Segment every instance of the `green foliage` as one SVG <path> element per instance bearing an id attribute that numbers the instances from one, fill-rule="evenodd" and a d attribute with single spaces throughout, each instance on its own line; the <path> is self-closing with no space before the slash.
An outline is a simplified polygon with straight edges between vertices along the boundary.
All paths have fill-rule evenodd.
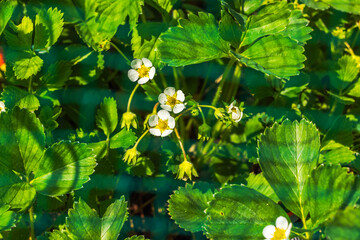
<path id="1" fill-rule="evenodd" d="M 110 147 L 111 149 L 122 148 L 126 149 L 135 144 L 137 138 L 135 134 L 130 128 L 130 130 L 126 130 L 125 128 L 110 138 Z"/>
<path id="2" fill-rule="evenodd" d="M 360 217 L 360 209 L 358 208 L 348 207 L 343 211 L 339 212 L 331 222 L 327 225 L 326 230 L 326 234 L 334 240 L 344 240 L 342 239 L 350 240 L 354 240 L 359 239 L 360 235 L 360 224 L 358 220 Z"/>
<path id="3" fill-rule="evenodd" d="M 102 218 L 81 199 L 75 204 L 73 209 L 69 210 L 69 216 L 66 221 L 68 230 L 70 232 L 72 239 L 99 239 L 104 240 L 117 239 L 120 232 L 127 217 L 127 203 L 124 197 L 122 197 L 118 200 L 114 200 L 116 201 L 108 207 L 105 213 Z"/>
<path id="4" fill-rule="evenodd" d="M 279 199 L 262 173 L 256 175 L 252 173 L 251 173 L 247 179 L 247 185 L 245 185 L 249 188 L 251 188 L 268 197 L 274 201 L 274 202 L 278 202 L 280 201 Z"/>
<path id="5" fill-rule="evenodd" d="M 179 20 L 180 27 L 172 27 L 160 37 L 160 43 L 157 48 L 160 52 L 161 61 L 168 64 L 170 66 L 182 66 L 199 63 L 228 56 L 229 46 L 225 41 L 221 39 L 220 34 L 213 15 L 201 12 L 199 12 L 198 16 L 194 14 L 189 14 L 188 20 L 184 19 Z"/>
<path id="6" fill-rule="evenodd" d="M 348 55 L 344 55 L 344 56 L 340 58 L 338 62 L 339 68 L 336 72 L 338 76 L 333 76 L 331 79 L 331 83 L 334 88 L 341 92 L 342 91 L 349 86 L 351 82 L 355 79 L 358 74 L 360 70 L 357 66 L 357 62 L 352 57 Z"/>
<path id="7" fill-rule="evenodd" d="M 96 119 L 96 123 L 99 128 L 103 130 L 104 134 L 108 137 L 109 137 L 111 133 L 115 130 L 118 123 L 118 117 L 117 106 L 116 102 L 114 98 L 104 98 L 104 102 L 100 104 L 100 107 L 97 112 Z"/>
<path id="8" fill-rule="evenodd" d="M 310 7 L 313 8 L 317 9 L 324 10 L 328 9 L 330 6 L 338 10 L 350 13 L 356 14 L 360 14 L 360 3 L 356 1 L 350 0 L 318 0 L 320 1 L 314 0 L 301 0 Z"/>
<path id="9" fill-rule="evenodd" d="M 313 124 L 304 120 L 292 122 L 286 119 L 281 125 L 275 123 L 271 128 L 267 128 L 259 143 L 259 162 L 264 175 L 278 197 L 287 208 L 298 216 L 302 218 L 307 215 L 306 188 L 306 182 L 308 175 L 315 167 L 317 163 L 319 155 L 320 145 L 319 133 Z"/>
<path id="10" fill-rule="evenodd" d="M 8 205 L 2 205 L 0 208 L 0 231 L 2 231 L 10 229 L 10 228 L 15 226 L 16 215 L 15 212 L 9 210 L 10 206 Z"/>
<path id="11" fill-rule="evenodd" d="M 222 188 L 219 192 L 215 194 L 215 198 L 210 202 L 210 206 L 206 210 L 208 217 L 205 227 L 206 235 L 212 239 L 264 239 L 262 232 L 263 228 L 266 226 L 274 223 L 277 217 L 282 216 L 287 217 L 287 215 L 281 207 L 265 196 L 254 190 L 244 186 L 234 185 L 232 186 Z"/>
<path id="12" fill-rule="evenodd" d="M 5 0 L 0 2 L 0 35 L 1 35 L 5 28 L 12 15 L 17 2 L 12 0 Z"/>
<path id="13" fill-rule="evenodd" d="M 219 32 L 222 39 L 231 43 L 231 45 L 235 48 L 239 48 L 240 44 L 241 44 L 242 28 L 240 24 L 232 18 L 232 16 L 226 11 L 222 10 L 221 13 L 221 20 L 219 26 Z"/>
<path id="14" fill-rule="evenodd" d="M 169 201 L 169 206 L 168 210 L 171 217 L 181 227 L 188 231 L 195 232 L 202 231 L 202 229 L 206 220 L 207 216 L 204 211 L 208 206 L 208 202 L 213 199 L 213 193 L 210 189 L 203 191 L 187 183 L 186 186 L 180 188 L 171 195 Z"/>

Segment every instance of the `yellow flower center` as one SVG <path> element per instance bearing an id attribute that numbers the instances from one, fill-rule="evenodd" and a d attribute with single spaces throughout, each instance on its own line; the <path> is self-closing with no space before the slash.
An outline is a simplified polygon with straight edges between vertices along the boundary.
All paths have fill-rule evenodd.
<path id="1" fill-rule="evenodd" d="M 235 113 L 236 113 L 237 109 L 234 107 L 232 107 L 231 111 Z"/>
<path id="2" fill-rule="evenodd" d="M 167 102 L 164 104 L 171 106 L 169 107 L 174 108 L 175 105 L 181 103 L 180 101 L 176 99 L 177 95 L 176 93 L 172 96 L 167 96 Z"/>
<path id="3" fill-rule="evenodd" d="M 1 105 L 0 108 L 0 112 L 4 111 L 5 110 Z"/>
<path id="4" fill-rule="evenodd" d="M 138 69 L 137 70 L 139 74 L 140 79 L 141 78 L 145 77 L 149 77 L 149 73 L 151 68 L 149 67 L 144 66 L 146 65 L 140 65 L 142 66 Z"/>
<path id="5" fill-rule="evenodd" d="M 282 240 L 286 239 L 286 235 L 285 234 L 286 230 L 282 229 L 276 228 L 274 235 L 274 237 L 270 239 L 273 240 Z"/>
<path id="6" fill-rule="evenodd" d="M 159 119 L 158 122 L 157 126 L 155 127 L 161 131 L 162 134 L 165 130 L 170 129 L 168 126 L 168 122 L 167 118 L 166 120 Z"/>

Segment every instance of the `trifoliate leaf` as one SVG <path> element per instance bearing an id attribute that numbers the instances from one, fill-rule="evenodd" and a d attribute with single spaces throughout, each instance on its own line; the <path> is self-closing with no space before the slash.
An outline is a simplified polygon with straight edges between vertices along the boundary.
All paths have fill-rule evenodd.
<path id="1" fill-rule="evenodd" d="M 92 150 L 85 144 L 66 142 L 60 142 L 53 145 L 45 151 L 44 156 L 40 161 L 37 169 L 34 169 L 34 179 L 29 183 L 39 192 L 45 195 L 52 196 L 59 196 L 65 194 L 82 187 L 82 185 L 90 180 L 89 176 L 93 173 L 96 165 L 95 158 Z"/>
<path id="2" fill-rule="evenodd" d="M 17 4 L 17 1 L 10 0 L 0 1 L 0 35 L 1 35 L 11 17 L 13 13 L 14 9 Z"/>
<path id="3" fill-rule="evenodd" d="M 319 132 L 313 124 L 304 120 L 292 122 L 286 119 L 281 125 L 275 123 L 272 128 L 267 128 L 259 143 L 259 163 L 265 177 L 278 197 L 287 208 L 298 216 L 304 218 L 307 214 L 305 197 L 306 191 L 305 186 L 309 173 L 315 168 L 319 156 L 320 144 Z"/>
<path id="4" fill-rule="evenodd" d="M 116 99 L 108 97 L 110 98 L 104 98 L 104 102 L 100 104 L 100 108 L 97 110 L 96 121 L 97 126 L 101 129 L 102 129 L 105 135 L 108 136 L 115 130 L 118 123 L 118 116 L 117 105 L 115 100 Z"/>
<path id="5" fill-rule="evenodd" d="M 9 24 L 11 31 L 7 30 L 5 30 L 4 34 L 8 45 L 16 50 L 30 50 L 32 46 L 33 31 L 34 29 L 32 20 L 28 17 L 27 16 L 23 17 L 21 22 L 19 25 L 15 25 L 11 20 Z"/>
<path id="6" fill-rule="evenodd" d="M 123 196 L 118 200 L 117 200 L 112 204 L 108 207 L 105 213 L 101 219 L 96 212 L 92 209 L 80 198 L 79 201 L 74 204 L 74 208 L 69 210 L 69 216 L 66 221 L 68 229 L 72 235 L 74 239 L 102 240 L 108 240 L 117 239 L 120 232 L 127 217 L 127 203 Z"/>
<path id="7" fill-rule="evenodd" d="M 110 148 L 112 149 L 121 148 L 126 149 L 135 144 L 137 138 L 135 134 L 132 130 L 126 130 L 126 128 L 123 129 L 112 137 L 111 136 L 110 143 Z"/>
<path id="8" fill-rule="evenodd" d="M 332 240 L 356 240 L 360 239 L 360 208 L 347 207 L 344 211 L 338 212 L 334 219 L 328 224 L 325 231 L 326 235 L 330 237 L 331 239 Z"/>
<path id="9" fill-rule="evenodd" d="M 358 74 L 360 70 L 357 66 L 357 64 L 356 60 L 349 55 L 344 55 L 339 59 L 338 64 L 339 68 L 336 72 L 338 76 L 332 76 L 332 74 L 330 78 L 331 84 L 332 86 L 339 91 L 341 91 L 351 84 L 351 82 L 355 79 Z"/>
<path id="10" fill-rule="evenodd" d="M 171 217 L 180 227 L 188 231 L 195 232 L 202 231 L 207 215 L 203 211 L 209 206 L 208 202 L 213 199 L 213 193 L 210 188 L 206 191 L 202 191 L 196 188 L 190 184 L 186 184 L 186 187 L 181 187 L 170 196 L 169 202 L 169 206 L 168 210 Z"/>
<path id="11" fill-rule="evenodd" d="M 280 35 L 270 35 L 262 38 L 256 42 L 243 52 L 241 54 L 231 51 L 231 52 L 238 60 L 248 66 L 265 73 L 273 75 L 280 78 L 287 78 L 298 74 L 300 69 L 304 67 L 305 56 L 303 55 L 304 49 L 303 47 L 298 45 L 295 41 L 287 37 Z"/>
<path id="12" fill-rule="evenodd" d="M 225 187 L 215 194 L 214 199 L 210 202 L 210 206 L 206 209 L 206 213 L 208 216 L 205 226 L 205 231 L 208 238 L 216 240 L 225 239 L 242 239 L 263 240 L 264 238 L 262 234 L 263 228 L 268 225 L 273 225 L 278 217 L 281 216 L 288 218 L 286 212 L 278 205 L 270 199 L 255 190 L 243 186 L 233 185 L 229 187 Z"/>
<path id="13" fill-rule="evenodd" d="M 325 10 L 331 6 L 332 7 L 340 11 L 356 14 L 360 14 L 360 2 L 355 0 L 302 0 L 306 5 L 312 8 L 323 10 Z"/>
<path id="14" fill-rule="evenodd" d="M 58 39 L 60 36 L 63 29 L 64 22 L 63 19 L 63 13 L 56 8 L 54 9 L 50 8 L 46 11 L 47 10 L 42 10 L 36 15 L 35 24 L 35 39 L 39 39 L 37 46 L 33 46 L 36 48 L 34 49 L 40 49 L 47 48 L 55 44 L 55 43 Z M 47 41 L 45 45 L 43 44 L 42 39 L 46 39 L 46 41 Z M 44 31 L 44 26 L 45 28 L 45 34 Z"/>
<path id="15" fill-rule="evenodd" d="M 247 179 L 247 185 L 245 185 L 249 188 L 251 188 L 268 197 L 274 201 L 274 202 L 278 202 L 280 201 L 268 182 L 263 175 L 263 173 L 258 174 L 256 175 L 252 173 L 251 173 Z"/>
<path id="16" fill-rule="evenodd" d="M 347 173 L 348 169 L 343 168 L 339 165 L 322 165 L 312 172 L 307 185 L 308 203 L 308 207 L 311 219 L 312 227 L 315 228 L 327 220 L 332 218 L 336 213 L 340 207 L 346 206 L 354 193 L 353 190 L 355 186 L 355 176 L 351 173 Z"/>
<path id="17" fill-rule="evenodd" d="M 22 56 L 24 57 L 20 59 L 15 62 L 13 66 L 14 73 L 17 78 L 21 80 L 22 79 L 27 79 L 36 74 L 39 72 L 43 65 L 43 60 L 39 57 L 34 54 L 33 54 L 28 53 Z"/>
<path id="18" fill-rule="evenodd" d="M 0 206 L 0 231 L 4 231 L 9 229 L 14 226 L 15 226 L 16 219 L 16 215 L 15 212 L 11 211 L 9 211 L 10 206 L 8 205 L 4 205 Z"/>
<path id="19" fill-rule="evenodd" d="M 175 67 L 200 63 L 211 60 L 228 56 L 229 47 L 228 43 L 221 39 L 217 24 L 213 15 L 200 12 L 198 16 L 194 14 L 189 14 L 188 20 L 184 19 L 179 20 L 180 26 L 176 27 L 172 27 L 160 37 L 160 43 L 158 46 L 158 50 L 160 51 L 161 61 Z"/>
<path id="20" fill-rule="evenodd" d="M 222 9 L 221 14 L 221 19 L 219 29 L 220 36 L 226 41 L 230 42 L 231 44 L 234 48 L 238 48 L 241 42 L 242 30 L 242 28 L 238 22 L 234 20 L 232 16 L 226 11 Z"/>

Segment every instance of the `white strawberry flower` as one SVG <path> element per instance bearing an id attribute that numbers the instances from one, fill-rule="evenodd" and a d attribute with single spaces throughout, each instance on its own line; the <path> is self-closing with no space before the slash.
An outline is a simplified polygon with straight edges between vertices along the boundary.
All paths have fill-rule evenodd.
<path id="1" fill-rule="evenodd" d="M 228 107 L 228 113 L 231 114 L 231 118 L 235 123 L 239 122 L 242 118 L 243 114 L 243 112 L 239 110 L 239 109 L 236 105 L 235 107 L 236 101 L 233 101 Z"/>
<path id="2" fill-rule="evenodd" d="M 158 100 L 161 105 L 159 106 L 165 110 L 171 112 L 171 111 L 175 113 L 175 114 L 179 113 L 185 109 L 185 105 L 183 102 L 185 101 L 185 97 L 184 93 L 180 90 L 176 91 L 174 87 L 169 87 L 164 90 L 164 93 L 162 93 L 158 96 Z"/>
<path id="3" fill-rule="evenodd" d="M 276 219 L 276 226 L 272 225 L 269 225 L 264 228 L 262 234 L 263 232 L 263 236 L 267 239 L 264 240 L 289 240 L 290 232 L 292 227 L 292 223 L 289 224 L 286 218 L 282 216 L 281 216 Z"/>
<path id="4" fill-rule="evenodd" d="M 175 119 L 171 116 L 169 112 L 165 110 L 161 110 L 156 114 L 158 115 L 154 115 L 150 116 L 148 123 L 149 123 L 150 129 L 151 130 L 149 130 L 152 135 L 157 136 L 165 137 L 172 133 L 175 126 Z"/>
<path id="5" fill-rule="evenodd" d="M 5 106 L 4 102 L 0 101 L 0 113 L 3 112 L 5 112 Z"/>
<path id="6" fill-rule="evenodd" d="M 131 67 L 133 68 L 128 71 L 128 75 L 129 79 L 133 82 L 137 82 L 139 84 L 144 84 L 150 80 L 154 78 L 155 72 L 155 68 L 150 60 L 146 58 L 141 58 L 143 59 L 134 59 L 131 63 Z"/>

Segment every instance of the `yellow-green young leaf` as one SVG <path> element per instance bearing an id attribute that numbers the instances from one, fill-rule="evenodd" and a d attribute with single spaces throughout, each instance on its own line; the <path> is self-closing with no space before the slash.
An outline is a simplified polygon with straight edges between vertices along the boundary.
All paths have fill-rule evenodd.
<path id="1" fill-rule="evenodd" d="M 45 195 L 52 196 L 59 196 L 65 194 L 82 187 L 82 185 L 90 180 L 89 175 L 93 174 L 96 164 L 92 148 L 91 150 L 86 144 L 67 142 L 60 142 L 53 145 L 45 151 L 43 158 L 39 162 L 38 168 L 34 170 L 34 178 L 30 183 L 37 191 Z"/>
<path id="2" fill-rule="evenodd" d="M 36 74 L 39 72 L 43 65 L 43 60 L 35 54 L 30 54 L 32 55 L 26 54 L 28 55 L 20 59 L 15 62 L 13 68 L 15 76 L 19 79 L 27 79 Z"/>
<path id="3" fill-rule="evenodd" d="M 142 235 L 138 236 L 134 235 L 134 236 L 129 237 L 124 240 L 149 240 L 147 239 Z"/>
<path id="4" fill-rule="evenodd" d="M 105 213 L 101 219 L 96 212 L 92 209 L 80 198 L 79 201 L 74 204 L 74 208 L 69 210 L 69 216 L 66 221 L 67 227 L 72 236 L 73 239 L 78 240 L 84 239 L 91 240 L 110 240 L 117 239 L 120 232 L 127 217 L 127 203 L 123 195 L 119 200 L 117 200 L 112 204 L 108 207 Z"/>
<path id="5" fill-rule="evenodd" d="M 17 1 L 11 0 L 5 0 L 0 2 L 0 35 L 1 35 L 11 17 L 13 13 L 14 9 L 17 4 Z"/>
<path id="6" fill-rule="evenodd" d="M 307 185 L 307 189 L 308 207 L 311 220 L 312 228 L 315 228 L 334 216 L 340 207 L 343 207 L 350 203 L 353 195 L 354 195 L 355 181 L 355 177 L 352 173 L 348 173 L 348 168 L 343 168 L 339 165 L 322 165 L 312 172 Z"/>
<path id="7" fill-rule="evenodd" d="M 23 17 L 21 22 L 19 25 L 15 25 L 11 20 L 9 23 L 10 29 L 4 31 L 5 37 L 9 46 L 17 50 L 30 50 L 32 46 L 33 31 L 34 29 L 32 20 L 28 17 L 27 16 Z"/>
<path id="8" fill-rule="evenodd" d="M 247 19 L 246 26 L 246 30 L 243 35 L 242 47 L 252 43 L 257 39 L 264 36 L 271 34 L 279 33 L 285 29 L 289 23 L 289 19 L 291 12 L 287 3 L 287 2 L 282 1 L 277 3 L 264 6 L 257 14 L 251 16 Z"/>
<path id="9" fill-rule="evenodd" d="M 181 187 L 170 196 L 169 202 L 169 206 L 168 210 L 171 217 L 180 227 L 188 231 L 195 232 L 202 231 L 202 227 L 203 227 L 207 217 L 204 211 L 208 206 L 208 202 L 213 199 L 213 192 L 209 187 L 205 192 L 199 189 L 190 184 L 186 184 L 186 187 Z"/>
<path id="10" fill-rule="evenodd" d="M 332 7 L 340 11 L 356 14 L 360 14 L 360 2 L 357 0 L 302 0 L 306 5 L 312 8 L 323 10 L 325 10 L 331 6 Z"/>
<path id="11" fill-rule="evenodd" d="M 274 201 L 274 202 L 278 202 L 280 201 L 268 182 L 263 175 L 263 173 L 262 173 L 255 175 L 254 173 L 250 173 L 249 177 L 245 180 L 247 180 L 247 185 L 245 185 L 249 188 L 251 188 L 268 197 Z"/>
<path id="12" fill-rule="evenodd" d="M 351 96 L 355 97 L 360 98 L 360 77 L 355 83 L 351 89 L 348 93 L 349 96 Z"/>
<path id="13" fill-rule="evenodd" d="M 42 10 L 36 15 L 35 24 L 35 38 L 37 45 L 33 44 L 35 49 L 40 49 L 47 48 L 53 45 L 57 41 L 60 36 L 63 29 L 64 22 L 63 21 L 63 13 L 56 8 L 54 9 L 50 8 L 47 10 Z M 43 43 L 43 39 L 45 39 L 45 44 Z"/>
<path id="14" fill-rule="evenodd" d="M 175 67 L 200 63 L 228 56 L 229 48 L 229 44 L 223 40 L 220 36 L 217 24 L 213 15 L 202 12 L 198 12 L 198 16 L 194 14 L 189 14 L 188 19 L 179 19 L 180 26 L 171 28 L 160 36 L 160 43 L 158 46 L 158 50 L 160 51 L 161 61 Z"/>
<path id="15" fill-rule="evenodd" d="M 320 147 L 320 138 L 319 133 L 314 124 L 310 123 L 303 119 L 299 122 L 286 120 L 280 125 L 276 122 L 271 128 L 267 128 L 261 138 L 259 145 L 259 163 L 265 177 L 274 191 L 286 208 L 302 218 L 307 216 L 306 202 L 305 198 L 306 194 L 305 188 L 308 177 L 317 164 Z"/>
<path id="16" fill-rule="evenodd" d="M 126 149 L 135 144 L 137 138 L 134 132 L 130 129 L 131 130 L 126 130 L 126 128 L 123 129 L 112 137 L 111 136 L 110 143 L 110 148 L 112 149 L 121 148 Z"/>
<path id="17" fill-rule="evenodd" d="M 115 99 L 111 97 L 108 98 L 104 98 L 104 102 L 100 104 L 100 108 L 97 110 L 96 121 L 97 126 L 101 129 L 102 129 L 105 135 L 108 136 L 115 130 L 118 122 L 118 118 L 117 105 Z"/>
<path id="18" fill-rule="evenodd" d="M 27 109 L 32 112 L 36 110 L 40 107 L 40 103 L 37 97 L 33 94 L 29 94 L 19 100 L 16 105 L 17 106 L 21 109 Z"/>
<path id="19" fill-rule="evenodd" d="M 173 6 L 180 0 L 153 0 L 155 3 L 168 13 L 172 10 Z"/>
<path id="20" fill-rule="evenodd" d="M 332 75 L 331 75 L 330 79 L 331 83 L 332 86 L 339 91 L 341 91 L 351 84 L 354 79 L 355 79 L 359 72 L 359 67 L 358 69 L 356 60 L 349 55 L 344 55 L 339 59 L 338 64 L 339 68 L 336 72 L 337 74 L 336 76 Z"/>
<path id="21" fill-rule="evenodd" d="M 330 237 L 331 239 L 332 240 L 356 240 L 360 239 L 360 208 L 347 207 L 344 211 L 338 212 L 334 219 L 326 226 L 326 230 L 325 231 L 326 235 Z"/>
<path id="22" fill-rule="evenodd" d="M 15 212 L 11 211 L 9 211 L 10 205 L 4 205 L 0 206 L 0 231 L 4 231 L 9 229 L 14 226 L 15 226 L 16 216 Z"/>
<path id="23" fill-rule="evenodd" d="M 298 45 L 296 41 L 284 36 L 279 34 L 280 35 L 272 35 L 262 38 L 256 42 L 243 52 L 241 54 L 231 51 L 231 52 L 238 60 L 248 66 L 265 73 L 273 75 L 280 78 L 284 78 L 288 79 L 291 75 L 292 76 L 299 74 L 299 70 L 304 67 L 303 61 L 304 62 L 306 58 L 303 54 L 304 50 L 302 46 Z"/>
<path id="24" fill-rule="evenodd" d="M 255 190 L 243 186 L 233 185 L 232 186 L 223 188 L 219 192 L 215 194 L 214 199 L 210 202 L 210 206 L 206 209 L 207 219 L 204 229 L 208 238 L 216 240 L 231 239 L 242 239 L 263 240 L 264 238 L 262 232 L 265 226 L 269 225 L 273 225 L 278 217 L 282 216 L 288 219 L 286 212 L 278 205 L 270 199 Z"/>
<path id="25" fill-rule="evenodd" d="M 49 234 L 49 240 L 71 240 L 67 231 L 63 231 L 55 230 Z"/>

